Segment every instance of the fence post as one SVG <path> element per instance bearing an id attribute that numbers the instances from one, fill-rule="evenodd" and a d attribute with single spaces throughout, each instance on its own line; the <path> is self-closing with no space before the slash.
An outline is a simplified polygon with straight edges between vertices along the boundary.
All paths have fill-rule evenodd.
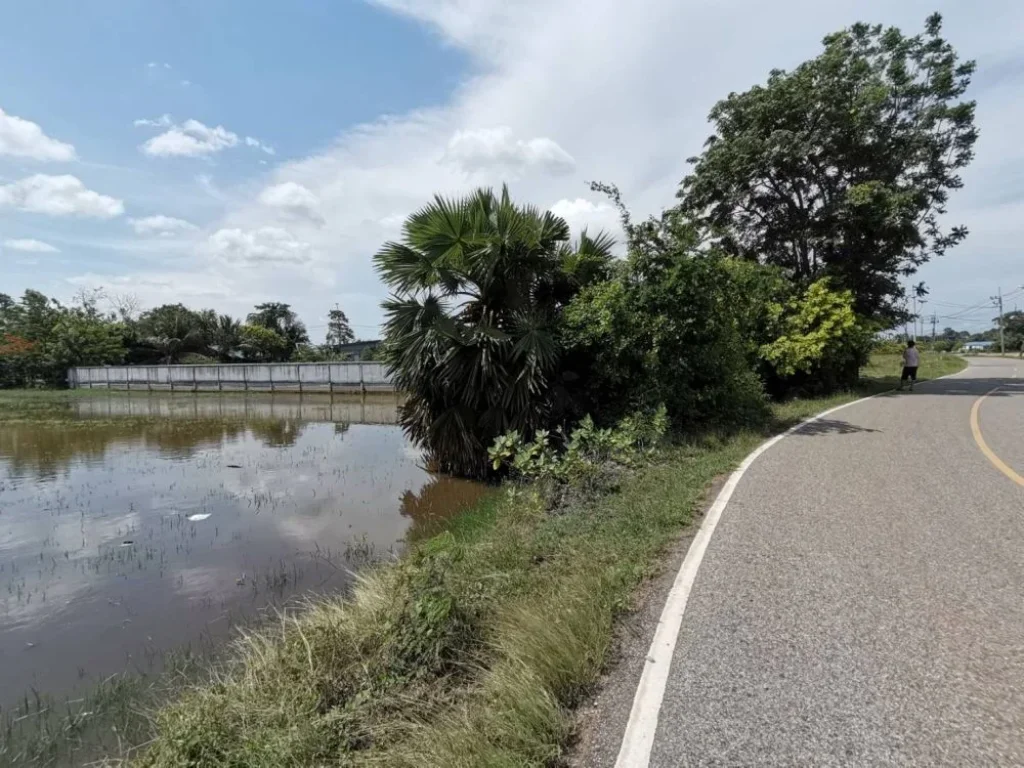
<path id="1" fill-rule="evenodd" d="M 105 367 L 106 388 L 109 390 L 110 388 L 110 370 L 109 366 Z"/>
<path id="2" fill-rule="evenodd" d="M 268 376 L 269 380 L 270 390 L 272 392 L 274 391 L 273 370 L 273 363 L 267 363 L 268 371 Z"/>
<path id="3" fill-rule="evenodd" d="M 366 391 L 366 387 L 364 377 L 364 372 L 363 363 L 359 361 L 358 366 L 358 373 L 360 388 L 360 392 L 365 395 Z"/>
<path id="4" fill-rule="evenodd" d="M 329 362 L 327 363 L 328 371 L 328 376 L 329 394 L 333 394 L 333 364 Z M 333 419 L 333 413 L 332 416 Z"/>
<path id="5" fill-rule="evenodd" d="M 192 368 L 192 374 L 193 392 L 197 392 L 198 390 L 196 374 L 197 369 L 194 365 Z"/>
<path id="6" fill-rule="evenodd" d="M 217 375 L 218 391 L 222 391 L 222 366 L 218 365 L 217 368 L 218 373 Z"/>
<path id="7" fill-rule="evenodd" d="M 296 378 L 298 382 L 299 393 L 301 394 L 303 391 L 303 384 L 302 380 L 301 367 L 304 364 L 296 364 L 295 366 Z"/>
<path id="8" fill-rule="evenodd" d="M 248 391 L 247 370 L 247 365 L 243 365 L 243 391 Z"/>

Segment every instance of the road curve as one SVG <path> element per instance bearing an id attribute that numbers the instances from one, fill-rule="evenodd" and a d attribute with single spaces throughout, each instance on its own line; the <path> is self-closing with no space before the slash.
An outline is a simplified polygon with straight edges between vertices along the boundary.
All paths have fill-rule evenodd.
<path id="1" fill-rule="evenodd" d="M 971 424 L 972 406 L 987 393 L 976 413 L 978 430 L 990 452 L 1019 477 L 1024 474 L 1024 363 L 1012 359 L 977 359 L 958 376 L 920 384 L 916 392 L 884 395 L 852 405 L 783 439 L 753 463 L 737 485 L 705 552 L 683 615 L 648 762 L 634 758 L 629 768 L 693 766 L 1024 766 L 1024 489 L 980 448 Z"/>

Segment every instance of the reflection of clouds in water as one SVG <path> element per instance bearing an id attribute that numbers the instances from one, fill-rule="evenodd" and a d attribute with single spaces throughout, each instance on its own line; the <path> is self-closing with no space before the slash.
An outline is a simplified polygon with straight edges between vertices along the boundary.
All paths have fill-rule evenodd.
<path id="1" fill-rule="evenodd" d="M 106 446 L 100 460 L 70 461 L 60 477 L 43 483 L 30 482 L 31 470 L 15 483 L 9 482 L 13 465 L 0 451 L 0 529 L 6 570 L 0 571 L 0 620 L 8 631 L 0 632 L 0 658 L 6 660 L 45 633 L 48 641 L 33 648 L 25 668 L 0 662 L 0 705 L 6 703 L 3 691 L 18 692 L 45 679 L 50 690 L 76 678 L 73 664 L 88 655 L 91 674 L 119 672 L 126 655 L 153 641 L 162 649 L 190 642 L 220 615 L 250 612 L 310 588 L 340 588 L 356 563 L 325 564 L 310 555 L 316 548 L 341 554 L 349 543 L 366 541 L 382 556 L 404 535 L 410 520 L 402 515 L 403 491 L 420 498 L 431 477 L 419 467 L 421 452 L 407 445 L 398 427 L 306 423 L 265 429 L 200 430 L 210 441 L 183 454 L 184 434 Z M 12 601 L 6 587 L 15 581 L 9 566 L 16 559 L 24 589 L 35 590 L 30 600 Z M 294 446 L 268 445 L 267 434 L 294 439 Z M 188 522 L 192 514 L 209 514 L 207 520 Z M 279 589 L 273 585 L 275 574 L 284 574 Z M 188 432 L 188 422 L 178 421 L 179 430 Z M 121 424 L 114 433 L 120 435 L 130 427 Z M 118 547 L 128 537 L 132 547 Z"/>
<path id="2" fill-rule="evenodd" d="M 48 583 L 44 589 L 37 590 L 34 585 L 27 585 L 32 594 L 20 598 L 17 589 L 10 593 L 5 589 L 0 595 L 0 618 L 3 622 L 5 630 L 9 631 L 21 626 L 35 623 L 40 618 L 57 616 L 78 597 L 88 593 L 94 587 L 86 580 L 61 579 Z"/>
<path id="3" fill-rule="evenodd" d="M 175 592 L 187 598 L 208 598 L 215 599 L 237 590 L 235 582 L 241 575 L 242 571 L 237 571 L 232 567 L 204 566 L 178 568 L 172 571 L 171 576 Z"/>

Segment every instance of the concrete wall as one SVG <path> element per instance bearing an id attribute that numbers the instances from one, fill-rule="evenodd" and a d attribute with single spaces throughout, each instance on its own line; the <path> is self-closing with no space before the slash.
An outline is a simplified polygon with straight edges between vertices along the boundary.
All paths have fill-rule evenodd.
<path id="1" fill-rule="evenodd" d="M 336 362 L 332 363 L 289 363 L 198 365 L 161 365 L 78 367 L 68 370 L 68 384 L 73 388 L 95 388 L 155 390 L 222 391 L 242 390 L 293 391 L 391 391 L 395 390 L 382 362 Z"/>

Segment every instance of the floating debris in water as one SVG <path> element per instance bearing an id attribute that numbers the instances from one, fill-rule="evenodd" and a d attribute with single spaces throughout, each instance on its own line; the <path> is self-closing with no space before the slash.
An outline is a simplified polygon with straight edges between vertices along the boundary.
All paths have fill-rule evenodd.
<path id="1" fill-rule="evenodd" d="M 134 544 L 134 540 L 124 540 L 120 546 L 122 547 L 126 547 L 131 546 Z"/>
<path id="2" fill-rule="evenodd" d="M 195 513 L 197 514 L 190 515 L 187 519 L 192 522 L 198 522 L 203 521 L 211 517 L 211 513 Z"/>
<path id="3" fill-rule="evenodd" d="M 226 468 L 233 468 L 238 469 L 242 468 L 241 465 L 233 464 L 225 464 Z"/>

